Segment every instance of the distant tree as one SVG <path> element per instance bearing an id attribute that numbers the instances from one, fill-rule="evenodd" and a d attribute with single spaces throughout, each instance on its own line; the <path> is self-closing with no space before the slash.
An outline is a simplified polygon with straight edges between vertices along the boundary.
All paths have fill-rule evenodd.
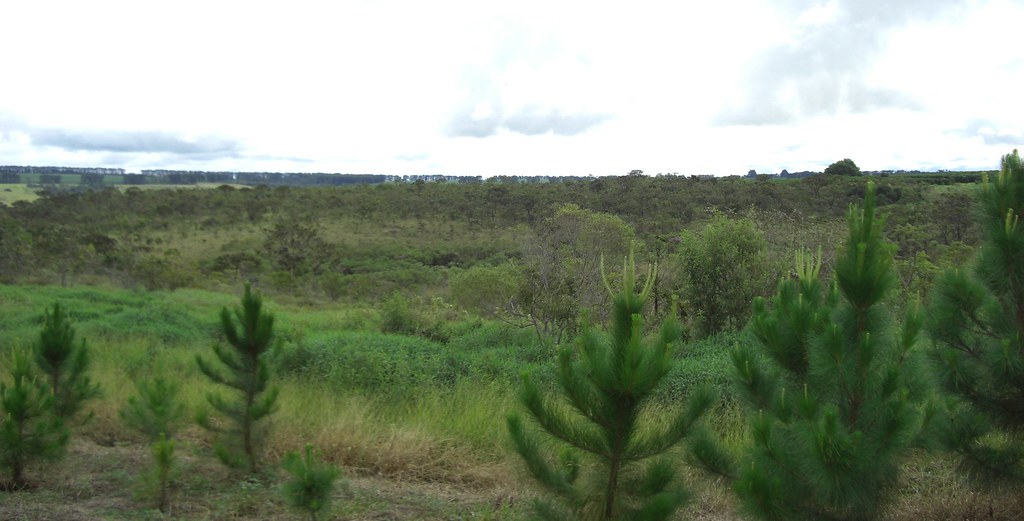
<path id="1" fill-rule="evenodd" d="M 877 518 L 897 482 L 902 460 L 921 434 L 930 414 L 921 404 L 927 392 L 922 355 L 916 347 L 923 319 L 916 306 L 910 305 L 900 331 L 893 327 L 890 311 L 883 302 L 895 284 L 891 246 L 883 242 L 882 221 L 874 213 L 874 189 L 869 185 L 863 208 L 850 208 L 848 237 L 835 264 L 835 284 L 826 286 L 819 278 L 821 263 L 807 255 L 797 256 L 797 278 L 781 281 L 770 307 L 762 298 L 755 301 L 750 328 L 757 341 L 757 346 L 739 346 L 732 352 L 735 388 L 750 421 L 749 436 L 737 460 L 703 437 L 693 444 L 695 457 L 716 473 L 731 480 L 745 510 L 756 518 L 771 520 L 809 519 L 862 520 Z"/>
<path id="2" fill-rule="evenodd" d="M 1020 222 L 1024 209 L 1024 166 L 1017 150 L 1002 157 L 1001 168 L 993 183 L 987 179 L 977 195 L 977 220 L 984 240 L 970 270 L 955 269 L 942 274 L 930 295 L 928 330 L 935 342 L 934 353 L 943 387 L 954 398 L 949 402 L 950 421 L 944 440 L 949 448 L 959 454 L 963 465 L 975 477 L 1015 482 L 1019 487 L 1024 479 L 1024 227 Z"/>
<path id="3" fill-rule="evenodd" d="M 68 440 L 68 433 L 62 421 L 53 414 L 53 395 L 33 377 L 28 354 L 20 351 L 15 351 L 9 368 L 12 379 L 10 386 L 0 382 L 0 467 L 10 472 L 9 486 L 14 489 L 23 488 L 26 484 L 24 473 L 28 464 L 35 459 L 56 459 L 62 455 Z"/>
<path id="4" fill-rule="evenodd" d="M 279 389 L 270 386 L 270 356 L 274 353 L 273 334 L 274 317 L 263 310 L 261 295 L 252 293 L 250 286 L 246 284 L 240 307 L 236 307 L 233 314 L 225 306 L 221 313 L 221 328 L 229 347 L 214 344 L 213 351 L 221 367 L 217 367 L 197 354 L 196 359 L 200 370 L 212 381 L 234 391 L 235 399 L 226 399 L 215 393 L 208 394 L 207 399 L 210 405 L 223 416 L 227 426 L 217 426 L 203 413 L 198 417 L 200 425 L 220 435 L 215 448 L 218 455 L 225 464 L 255 472 L 259 469 L 259 459 L 266 427 L 264 422 L 275 409 Z"/>
<path id="5" fill-rule="evenodd" d="M 80 183 L 87 186 L 94 187 L 103 187 L 105 175 L 98 173 L 86 172 L 81 174 L 80 175 Z"/>
<path id="6" fill-rule="evenodd" d="M 824 173 L 829 175 L 852 176 L 857 176 L 861 175 L 861 170 L 851 159 L 847 158 L 831 164 L 825 169 Z"/>
<path id="7" fill-rule="evenodd" d="M 139 174 L 125 174 L 124 177 L 125 184 L 130 185 L 144 185 L 146 182 L 146 176 Z"/>
<path id="8" fill-rule="evenodd" d="M 67 224 L 55 224 L 34 229 L 32 246 L 37 266 L 52 269 L 59 277 L 61 286 L 67 287 L 69 277 L 81 271 L 94 256 L 95 250 L 90 249 L 83 236 L 81 227 Z"/>
<path id="9" fill-rule="evenodd" d="M 263 248 L 274 269 L 286 272 L 292 277 L 301 276 L 312 273 L 318 274 L 330 258 L 328 245 L 322 236 L 322 229 L 314 220 L 297 215 L 289 215 L 277 219 L 266 233 Z"/>
<path id="10" fill-rule="evenodd" d="M 62 180 L 62 176 L 59 174 L 38 174 L 38 182 L 41 184 L 60 184 Z"/>
<path id="11" fill-rule="evenodd" d="M 16 276 L 24 270 L 31 253 L 32 237 L 17 220 L 9 216 L 4 210 L 0 209 L 0 281 L 7 283 L 13 282 Z"/>
<path id="12" fill-rule="evenodd" d="M 558 208 L 553 216 L 542 223 L 534 230 L 535 236 L 523 246 L 523 284 L 513 301 L 512 312 L 529 319 L 541 338 L 559 343 L 565 333 L 576 331 L 581 310 L 589 310 L 594 321 L 603 321 L 608 299 L 603 287 L 599 268 L 600 252 L 613 256 L 624 256 L 634 235 L 633 229 L 619 216 L 589 211 L 572 203 Z"/>
<path id="13" fill-rule="evenodd" d="M 81 409 L 84 402 L 99 395 L 99 386 L 92 383 L 89 377 L 86 373 L 90 363 L 88 346 L 83 338 L 80 343 L 75 343 L 75 331 L 71 325 L 66 311 L 57 303 L 52 307 L 52 312 L 44 311 L 44 324 L 34 350 L 35 361 L 47 378 L 54 397 L 53 411 L 60 419 L 71 420 Z"/>
<path id="14" fill-rule="evenodd" d="M 662 459 L 643 465 L 645 461 L 663 455 L 687 436 L 715 399 L 706 388 L 692 394 L 686 409 L 677 411 L 666 423 L 644 421 L 654 392 L 670 369 L 673 349 L 680 339 L 680 329 L 674 318 L 664 321 L 659 335 L 650 343 L 644 340 L 644 307 L 653 285 L 653 270 L 649 271 L 642 289 L 637 291 L 633 259 L 631 253 L 623 271 L 621 290 L 614 290 L 605 276 L 605 284 L 614 301 L 612 326 L 607 334 L 589 327 L 578 338 L 576 348 L 566 347 L 560 352 L 557 379 L 563 395 L 560 399 L 544 397 L 537 383 L 525 376 L 521 399 L 538 427 L 565 446 L 555 463 L 544 453 L 543 446 L 517 413 L 508 416 L 508 426 L 516 450 L 524 460 L 530 473 L 558 503 L 539 501 L 534 504 L 537 517 L 550 520 L 587 519 L 603 520 L 622 519 L 654 520 L 669 518 L 686 497 L 675 479 L 672 464 Z M 581 476 L 588 468 L 590 476 Z"/>

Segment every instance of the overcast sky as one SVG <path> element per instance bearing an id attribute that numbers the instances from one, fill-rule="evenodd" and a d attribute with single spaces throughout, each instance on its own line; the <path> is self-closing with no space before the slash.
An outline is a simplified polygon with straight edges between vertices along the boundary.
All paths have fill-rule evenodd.
<path id="1" fill-rule="evenodd" d="M 610 175 L 641 169 L 647 173 L 714 174 L 816 170 L 848 156 L 864 169 L 996 169 L 1000 156 L 1024 144 L 1024 46 L 1020 39 L 1024 2 L 1003 0 L 729 0 L 698 2 L 417 1 L 249 2 L 188 1 L 58 2 L 36 0 L 0 3 L 0 164 L 122 167 L 132 171 L 153 168 L 407 174 L 526 175 Z"/>

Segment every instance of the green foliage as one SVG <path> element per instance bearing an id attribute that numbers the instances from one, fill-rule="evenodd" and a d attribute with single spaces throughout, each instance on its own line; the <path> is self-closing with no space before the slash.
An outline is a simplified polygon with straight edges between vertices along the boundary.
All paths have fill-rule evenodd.
<path id="1" fill-rule="evenodd" d="M 534 231 L 536 237 L 523 246 L 523 283 L 511 306 L 512 312 L 528 320 L 534 327 L 540 338 L 559 343 L 564 335 L 578 330 L 578 318 L 583 310 L 587 310 L 595 321 L 604 322 L 608 299 L 603 289 L 599 267 L 601 253 L 616 257 L 625 255 L 635 235 L 634 231 L 623 219 L 614 215 L 590 211 L 573 204 L 567 204 L 557 208 L 554 215 L 539 225 Z"/>
<path id="2" fill-rule="evenodd" d="M 293 277 L 299 277 L 310 273 L 319 274 L 330 258 L 330 248 L 322 236 L 322 231 L 317 221 L 297 214 L 292 214 L 278 218 L 266 232 L 263 248 L 273 268 L 287 273 Z"/>
<path id="3" fill-rule="evenodd" d="M 140 495 L 156 502 L 160 512 L 169 513 L 171 484 L 177 475 L 177 467 L 175 459 L 175 442 L 173 438 L 185 417 L 185 407 L 177 399 L 181 387 L 174 382 L 159 376 L 149 380 L 142 381 L 137 385 L 138 395 L 129 398 L 126 404 L 120 411 L 121 418 L 127 425 L 143 434 L 149 440 L 153 462 L 153 467 L 143 475 L 139 490 Z"/>
<path id="4" fill-rule="evenodd" d="M 66 311 L 58 304 L 54 304 L 52 312 L 44 311 L 44 324 L 34 348 L 34 358 L 38 366 L 46 376 L 54 397 L 54 414 L 65 420 L 70 420 L 80 411 L 84 402 L 99 395 L 99 387 L 91 382 L 87 372 L 89 365 L 89 350 L 84 339 L 79 343 L 75 344 L 75 331 L 71 326 Z"/>
<path id="5" fill-rule="evenodd" d="M 475 266 L 452 276 L 448 281 L 454 303 L 461 308 L 473 312 L 482 317 L 491 318 L 507 313 L 509 305 L 523 283 L 522 268 L 509 262 L 498 266 Z"/>
<path id="6" fill-rule="evenodd" d="M 291 475 L 291 479 L 283 484 L 282 491 L 289 505 L 298 510 L 308 514 L 310 521 L 317 521 L 320 515 L 326 515 L 329 511 L 336 479 L 341 472 L 334 466 L 323 464 L 316 460 L 312 445 L 306 445 L 304 457 L 295 452 L 287 453 L 281 466 Z"/>
<path id="7" fill-rule="evenodd" d="M 955 398 L 948 403 L 949 421 L 943 437 L 948 447 L 961 455 L 965 468 L 977 477 L 995 479 L 1011 478 L 1017 481 L 1024 479 L 1024 358 L 1024 229 L 1019 222 L 1024 211 L 1024 166 L 1016 150 L 1002 158 L 1001 169 L 993 183 L 986 181 L 978 195 L 978 219 L 984 238 L 972 270 L 952 270 L 941 275 L 931 294 L 927 329 L 934 340 L 934 356 L 943 388 Z M 1002 432 L 1004 436 L 993 436 L 993 432 Z"/>
<path id="8" fill-rule="evenodd" d="M 185 408 L 178 398 L 180 386 L 176 383 L 160 375 L 152 379 L 140 381 L 137 385 L 137 395 L 130 397 L 125 405 L 119 412 L 121 418 L 128 426 L 141 433 L 152 443 L 158 440 L 162 435 L 172 439 L 185 417 Z"/>
<path id="9" fill-rule="evenodd" d="M 68 440 L 68 433 L 62 420 L 53 414 L 54 398 L 50 390 L 41 385 L 33 376 L 28 353 L 16 351 L 10 364 L 11 384 L 0 383 L 0 457 L 0 468 L 10 472 L 9 487 L 17 489 L 25 486 L 24 473 L 28 464 L 35 459 L 55 459 L 61 457 Z"/>
<path id="10" fill-rule="evenodd" d="M 679 325 L 672 320 L 664 321 L 660 332 L 652 343 L 644 340 L 643 310 L 654 278 L 650 271 L 644 288 L 637 293 L 633 260 L 630 254 L 624 270 L 622 290 L 614 292 L 607 286 L 613 300 L 612 326 L 608 334 L 587 327 L 576 343 L 579 360 L 574 360 L 572 348 L 563 349 L 559 358 L 558 382 L 562 391 L 561 400 L 543 396 L 538 385 L 525 375 L 521 399 L 538 427 L 565 446 L 554 463 L 545 453 L 545 448 L 517 413 L 508 416 L 508 427 L 517 452 L 522 456 L 530 473 L 559 504 L 538 501 L 535 506 L 537 516 L 546 519 L 667 519 L 685 501 L 685 494 L 675 478 L 672 466 L 664 459 L 643 463 L 668 451 L 685 437 L 713 401 L 713 394 L 706 390 L 693 393 L 686 408 L 664 423 L 653 423 L 646 412 L 654 393 L 670 369 L 673 344 L 680 339 Z M 595 467 L 590 476 L 582 477 L 582 470 Z"/>
<path id="11" fill-rule="evenodd" d="M 682 235 L 678 250 L 682 274 L 682 284 L 680 289 L 687 299 L 683 310 L 694 317 L 702 336 L 737 327 L 747 319 L 752 299 L 767 292 L 769 287 L 769 277 L 773 274 L 767 254 L 767 243 L 753 221 L 748 218 L 732 218 L 717 212 L 710 222 L 698 231 L 686 231 Z"/>
<path id="12" fill-rule="evenodd" d="M 31 256 L 32 237 L 18 221 L 9 216 L 7 212 L 0 209 L 0 282 L 8 283 L 12 281 L 16 275 L 24 269 L 27 259 Z"/>
<path id="13" fill-rule="evenodd" d="M 797 279 L 781 281 L 770 307 L 761 299 L 756 300 L 750 326 L 760 349 L 738 346 L 732 353 L 738 397 L 748 412 L 751 438 L 736 461 L 705 438 L 694 445 L 694 455 L 706 468 L 731 479 L 747 513 L 763 519 L 875 519 L 897 481 L 900 463 L 922 431 L 927 415 L 920 405 L 928 388 L 916 344 L 923 319 L 916 306 L 910 305 L 902 329 L 896 332 L 883 301 L 895 283 L 891 247 L 882 240 L 883 221 L 875 216 L 873 187 L 869 185 L 863 208 L 849 210 L 849 236 L 836 261 L 834 286 L 826 289 L 819 279 L 820 262 L 801 254 L 797 259 Z"/>
<path id="14" fill-rule="evenodd" d="M 171 514 L 171 493 L 175 482 L 180 476 L 180 471 L 175 454 L 176 442 L 162 433 L 150 444 L 150 451 L 154 466 L 141 474 L 136 490 L 136 497 L 155 503 L 160 512 L 167 514 Z"/>
<path id="15" fill-rule="evenodd" d="M 452 389 L 461 380 L 474 377 L 513 382 L 523 367 L 551 361 L 551 350 L 537 345 L 522 328 L 510 332 L 508 326 L 490 325 L 475 329 L 453 339 L 446 345 L 415 337 L 389 335 L 373 332 L 337 331 L 315 335 L 282 350 L 277 366 L 280 374 L 308 382 L 324 383 L 333 390 L 367 391 L 375 395 L 397 398 L 414 396 L 421 389 Z"/>
<path id="16" fill-rule="evenodd" d="M 831 164 L 825 169 L 824 173 L 828 175 L 853 176 L 857 176 L 861 175 L 861 170 L 851 159 L 847 158 L 838 161 Z"/>
<path id="17" fill-rule="evenodd" d="M 198 422 L 204 427 L 221 434 L 216 449 L 218 455 L 228 466 L 243 467 L 254 473 L 259 467 L 259 460 L 268 417 L 274 412 L 278 389 L 270 386 L 270 362 L 267 358 L 273 355 L 273 315 L 263 311 L 261 295 L 253 293 L 247 283 L 239 308 L 235 308 L 233 316 L 226 306 L 221 313 L 221 328 L 229 347 L 214 344 L 213 351 L 221 367 L 216 367 L 197 354 L 196 361 L 201 371 L 213 382 L 233 390 L 236 396 L 232 401 L 212 392 L 206 396 L 209 404 L 226 419 L 228 427 L 219 427 L 211 423 L 205 415 L 201 414 Z"/>
<path id="18" fill-rule="evenodd" d="M 381 332 L 421 337 L 440 342 L 445 342 L 450 339 L 453 333 L 451 326 L 461 315 L 449 304 L 438 296 L 428 301 L 420 297 L 407 298 L 399 292 L 395 292 L 381 304 Z"/>

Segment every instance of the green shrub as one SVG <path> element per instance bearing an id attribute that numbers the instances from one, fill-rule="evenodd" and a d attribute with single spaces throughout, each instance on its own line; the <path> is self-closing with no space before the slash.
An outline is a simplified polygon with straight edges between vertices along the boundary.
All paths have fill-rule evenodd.
<path id="1" fill-rule="evenodd" d="M 702 335 L 708 335 L 727 329 L 739 328 L 748 319 L 753 298 L 770 292 L 771 284 L 770 277 L 774 274 L 767 256 L 767 242 L 750 218 L 732 218 L 717 212 L 710 222 L 698 231 L 683 232 L 679 248 L 679 257 L 683 282 L 680 292 L 685 298 L 682 311 L 687 313 Z"/>
<path id="2" fill-rule="evenodd" d="M 381 304 L 381 332 L 423 337 L 440 342 L 446 342 L 452 337 L 451 325 L 459 318 L 459 313 L 450 305 L 439 298 L 435 298 L 427 302 L 421 297 L 407 298 L 400 293 L 396 292 Z"/>
<path id="3" fill-rule="evenodd" d="M 507 312 L 508 306 L 519 290 L 523 283 L 522 268 L 510 263 L 506 263 L 498 266 L 475 266 L 450 277 L 449 284 L 453 302 L 460 308 L 474 313 L 482 317 L 492 318 Z"/>

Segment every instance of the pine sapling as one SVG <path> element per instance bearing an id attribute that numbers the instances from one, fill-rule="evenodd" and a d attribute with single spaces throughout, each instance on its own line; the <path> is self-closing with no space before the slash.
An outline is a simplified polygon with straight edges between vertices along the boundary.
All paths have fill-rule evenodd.
<path id="1" fill-rule="evenodd" d="M 942 436 L 945 446 L 959 455 L 965 471 L 987 483 L 1021 485 L 1024 481 L 1024 225 L 1020 223 L 1024 210 L 1024 164 L 1015 150 L 1002 158 L 1000 171 L 994 181 L 987 178 L 977 196 L 977 218 L 982 229 L 983 241 L 971 269 L 950 271 L 943 274 L 932 291 L 927 328 L 934 342 L 933 357 L 937 365 L 941 384 L 948 394 L 948 420 Z"/>
<path id="2" fill-rule="evenodd" d="M 27 464 L 36 459 L 56 459 L 62 456 L 68 440 L 68 432 L 61 419 L 53 415 L 54 399 L 52 393 L 38 382 L 33 376 L 28 353 L 18 351 L 14 353 L 10 370 L 12 380 L 10 386 L 0 382 L 0 451 L 0 468 L 10 472 L 8 487 L 14 489 L 24 488 L 27 484 L 24 475 Z"/>
<path id="3" fill-rule="evenodd" d="M 148 474 L 144 476 L 145 487 L 156 499 L 158 509 L 163 513 L 170 514 L 171 510 L 171 491 L 174 480 L 178 478 L 178 470 L 175 455 L 176 442 L 162 433 L 156 441 L 151 444 L 150 448 L 154 463 L 154 466 Z"/>
<path id="4" fill-rule="evenodd" d="M 737 460 L 707 437 L 693 443 L 693 456 L 708 469 L 731 480 L 745 510 L 756 518 L 776 520 L 803 519 L 861 520 L 877 518 L 896 482 L 902 458 L 917 440 L 929 415 L 923 404 L 928 388 L 917 343 L 923 319 L 916 305 L 909 305 L 901 330 L 894 327 L 884 300 L 895 283 L 891 248 L 882 238 L 883 220 L 875 216 L 873 184 L 869 184 L 863 208 L 851 208 L 848 217 L 849 235 L 835 263 L 835 284 L 826 287 L 819 279 L 820 262 L 807 255 L 798 255 L 796 280 L 781 281 L 770 306 L 763 299 L 756 300 L 750 327 L 758 345 L 738 347 L 731 353 L 737 394 L 748 415 L 750 438 Z"/>
<path id="5" fill-rule="evenodd" d="M 154 467 L 145 474 L 140 489 L 140 495 L 153 497 L 162 513 L 170 513 L 170 493 L 177 471 L 174 436 L 185 417 L 185 407 L 178 400 L 179 385 L 160 376 L 150 380 L 143 381 L 138 384 L 138 395 L 130 398 L 120 413 L 122 419 L 127 425 L 143 434 L 149 441 Z"/>
<path id="6" fill-rule="evenodd" d="M 637 293 L 634 261 L 631 253 L 626 260 L 621 290 L 613 291 L 605 276 L 605 285 L 613 299 L 612 327 L 608 334 L 588 326 L 577 341 L 575 353 L 571 347 L 561 350 L 557 377 L 561 390 L 559 398 L 543 396 L 538 385 L 525 374 L 521 398 L 533 423 L 562 447 L 556 459 L 550 456 L 547 448 L 517 413 L 508 416 L 508 426 L 515 448 L 525 462 L 530 473 L 557 502 L 537 501 L 534 506 L 538 517 L 551 520 L 580 519 L 667 519 L 686 499 L 671 462 L 662 456 L 686 437 L 714 400 L 713 393 L 703 388 L 692 395 L 686 407 L 660 423 L 649 416 L 652 395 L 670 369 L 674 344 L 681 338 L 677 321 L 665 319 L 658 335 L 650 340 L 644 338 L 644 305 L 653 283 L 653 269 L 649 271 L 643 288 Z"/>
<path id="7" fill-rule="evenodd" d="M 35 361 L 40 369 L 46 376 L 54 397 L 54 414 L 65 420 L 72 420 L 81 409 L 84 402 L 99 395 L 99 387 L 91 382 L 89 377 L 86 373 L 90 364 L 88 347 L 84 339 L 75 344 L 75 331 L 71 325 L 67 314 L 59 303 L 55 303 L 51 312 L 44 311 L 44 324 L 34 350 Z"/>
<path id="8" fill-rule="evenodd" d="M 303 457 L 294 451 L 286 454 L 281 466 L 290 474 L 291 478 L 283 484 L 282 491 L 289 505 L 302 512 L 308 514 L 310 521 L 317 521 L 321 515 L 326 515 L 330 509 L 336 480 L 340 474 L 339 469 L 331 465 L 322 463 L 315 457 L 312 445 L 306 445 Z"/>
<path id="9" fill-rule="evenodd" d="M 137 395 L 129 397 L 124 407 L 119 411 L 119 415 L 126 425 L 144 435 L 149 443 L 157 441 L 162 434 L 168 438 L 173 438 L 185 418 L 185 407 L 179 400 L 178 395 L 181 388 L 178 384 L 162 376 L 158 376 L 151 379 L 139 382 L 137 386 Z"/>
<path id="10" fill-rule="evenodd" d="M 197 355 L 196 360 L 201 371 L 212 381 L 233 391 L 233 400 L 214 393 L 207 394 L 208 403 L 224 418 L 220 425 L 213 422 L 202 412 L 198 418 L 200 425 L 219 434 L 215 450 L 222 461 L 229 466 L 247 469 L 251 474 L 258 470 L 263 438 L 267 430 L 266 421 L 274 411 L 279 389 L 270 386 L 270 370 L 269 357 L 274 353 L 273 336 L 273 316 L 262 309 L 262 296 L 253 293 L 247 283 L 240 305 L 232 313 L 225 307 L 221 313 L 221 328 L 229 347 L 216 344 L 212 347 L 219 364 L 214 364 Z"/>

